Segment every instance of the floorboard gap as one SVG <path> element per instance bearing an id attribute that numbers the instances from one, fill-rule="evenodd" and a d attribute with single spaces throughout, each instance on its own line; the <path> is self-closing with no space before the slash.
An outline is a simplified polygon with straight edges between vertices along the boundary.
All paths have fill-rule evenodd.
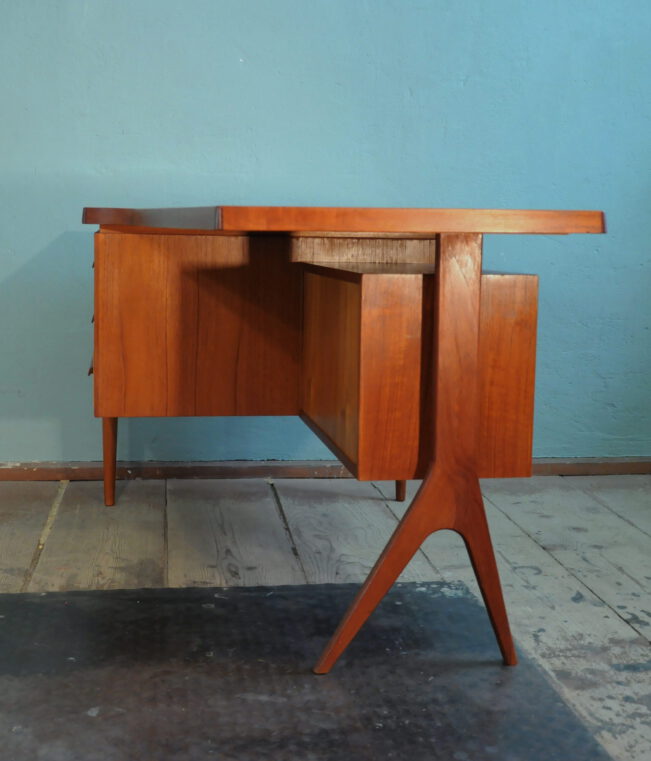
<path id="1" fill-rule="evenodd" d="M 494 501 L 484 496 L 485 500 L 498 510 L 515 526 L 560 566 L 578 584 L 587 590 L 597 599 L 605 605 L 607 609 L 624 623 L 639 636 L 647 642 L 651 644 L 649 636 L 637 628 L 609 603 L 597 592 L 593 589 L 571 569 L 566 566 L 557 558 L 555 554 L 537 540 L 535 536 L 533 535 L 517 522 Z M 503 559 L 508 562 L 507 558 L 502 555 Z"/>
<path id="2" fill-rule="evenodd" d="M 582 488 L 581 491 L 617 517 L 625 522 L 634 529 L 651 538 L 651 533 L 650 533 L 627 517 L 611 507 L 607 502 L 596 493 L 587 488 Z"/>
<path id="3" fill-rule="evenodd" d="M 163 512 L 163 576 L 165 589 L 169 587 L 169 551 L 168 553 L 169 545 L 168 509 L 168 480 L 165 478 L 164 485 Z"/>
<path id="4" fill-rule="evenodd" d="M 26 592 L 28 589 L 46 543 L 55 521 L 66 490 L 70 482 L 64 479 L 60 484 L 40 535 L 29 566 L 26 571 L 20 590 L 20 592 Z"/>
<path id="5" fill-rule="evenodd" d="M 274 499 L 279 516 L 289 542 L 292 552 L 296 558 L 302 574 L 306 583 L 309 583 L 307 573 L 299 553 L 290 527 L 281 502 L 280 497 L 274 483 L 270 479 L 268 482 Z"/>

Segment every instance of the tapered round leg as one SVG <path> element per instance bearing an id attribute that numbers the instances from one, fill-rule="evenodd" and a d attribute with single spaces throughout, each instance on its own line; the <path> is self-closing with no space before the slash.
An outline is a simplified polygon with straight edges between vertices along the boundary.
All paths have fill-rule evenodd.
<path id="1" fill-rule="evenodd" d="M 117 418 L 103 418 L 103 462 L 104 484 L 104 502 L 106 506 L 113 506 L 115 502 L 116 459 L 117 441 Z"/>

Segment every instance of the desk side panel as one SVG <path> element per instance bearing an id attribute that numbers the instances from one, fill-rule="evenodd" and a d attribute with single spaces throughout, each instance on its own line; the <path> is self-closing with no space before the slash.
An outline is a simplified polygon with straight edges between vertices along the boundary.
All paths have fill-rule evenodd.
<path id="1" fill-rule="evenodd" d="M 301 326 L 301 292 L 300 267 L 291 264 L 288 243 L 278 237 L 151 235 L 104 232 L 96 237 L 96 333 L 95 414 L 100 417 L 222 415 L 297 415 L 298 404 Z"/>
<path id="2" fill-rule="evenodd" d="M 531 275 L 483 274 L 481 282 L 481 306 L 479 355 L 480 371 L 480 431 L 479 476 L 486 478 L 509 477 L 526 477 L 531 476 L 534 400 L 538 278 Z"/>
<path id="3" fill-rule="evenodd" d="M 420 418 L 423 396 L 421 363 L 422 346 L 423 276 L 418 274 L 357 274 L 350 272 L 334 273 L 330 270 L 318 273 L 309 269 L 305 275 L 304 304 L 305 315 L 304 336 L 303 419 L 360 480 L 412 478 L 418 470 L 421 451 Z"/>
<path id="4" fill-rule="evenodd" d="M 363 275 L 359 322 L 345 319 L 346 309 L 342 307 L 343 293 L 357 294 L 357 284 L 308 273 L 305 294 L 306 322 L 304 409 L 311 424 L 318 434 L 361 480 L 424 478 L 432 456 L 433 404 L 431 380 L 434 275 Z M 484 275 L 481 284 L 479 351 L 480 426 L 478 431 L 480 477 L 525 477 L 531 475 L 537 303 L 537 277 L 525 275 Z M 359 335 L 359 347 L 352 339 Z"/>
<path id="5" fill-rule="evenodd" d="M 422 338 L 424 276 L 416 274 L 371 274 L 362 276 L 362 304 L 360 386 L 360 421 L 358 478 L 365 480 L 385 478 L 402 480 L 413 477 L 419 461 L 421 427 L 420 421 L 423 398 L 421 365 L 424 346 Z"/>
<path id="6" fill-rule="evenodd" d="M 354 473 L 358 458 L 361 294 L 361 277 L 350 280 L 305 271 L 304 280 L 304 328 L 303 351 L 302 416 L 310 426 Z"/>

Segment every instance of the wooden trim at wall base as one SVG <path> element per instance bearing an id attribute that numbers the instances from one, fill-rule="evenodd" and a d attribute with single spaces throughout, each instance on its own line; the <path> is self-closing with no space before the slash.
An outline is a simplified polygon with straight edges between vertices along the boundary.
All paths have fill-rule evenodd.
<path id="1" fill-rule="evenodd" d="M 283 461 L 268 460 L 264 461 L 186 461 L 180 462 L 158 461 L 136 462 L 117 461 L 117 479 L 161 479 L 165 478 L 184 479 L 251 478 L 331 478 L 352 477 L 349 471 L 338 461 Z M 82 462 L 71 462 L 0 463 L 0 481 L 24 481 L 69 480 L 76 481 L 103 480 L 102 463 L 98 461 Z"/>
<path id="2" fill-rule="evenodd" d="M 620 458 L 615 457 L 611 458 L 534 458 L 533 463 L 532 475 L 558 475 L 563 476 L 586 475 L 620 475 L 651 474 L 651 457 L 636 457 Z"/>
<path id="3" fill-rule="evenodd" d="M 197 479 L 236 478 L 351 478 L 351 474 L 340 462 L 327 460 L 305 461 L 267 461 L 162 462 L 118 462 L 117 479 L 134 479 L 193 478 Z M 533 461 L 533 475 L 614 475 L 651 474 L 651 457 L 631 458 L 538 458 Z M 56 462 L 0 463 L 0 481 L 48 481 L 67 480 L 78 481 L 102 479 L 102 463 L 96 462 Z"/>

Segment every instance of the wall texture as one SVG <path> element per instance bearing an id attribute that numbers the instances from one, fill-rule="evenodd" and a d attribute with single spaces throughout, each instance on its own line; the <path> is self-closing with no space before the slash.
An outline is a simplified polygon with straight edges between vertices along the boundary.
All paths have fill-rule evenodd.
<path id="1" fill-rule="evenodd" d="M 642 0 L 599 1 L 445 0 L 87 0 L 0 0 L 0 461 L 99 459 L 99 423 L 92 417 L 91 382 L 85 375 L 91 351 L 92 231 L 79 225 L 83 205 L 321 204 L 605 209 L 609 228 L 608 236 L 487 238 L 487 267 L 541 274 L 541 292 L 535 452 L 539 457 L 651 455 L 651 55 L 651 4 Z M 330 455 L 297 419 L 132 420 L 122 426 L 120 457 L 138 459 L 320 458 Z"/>

